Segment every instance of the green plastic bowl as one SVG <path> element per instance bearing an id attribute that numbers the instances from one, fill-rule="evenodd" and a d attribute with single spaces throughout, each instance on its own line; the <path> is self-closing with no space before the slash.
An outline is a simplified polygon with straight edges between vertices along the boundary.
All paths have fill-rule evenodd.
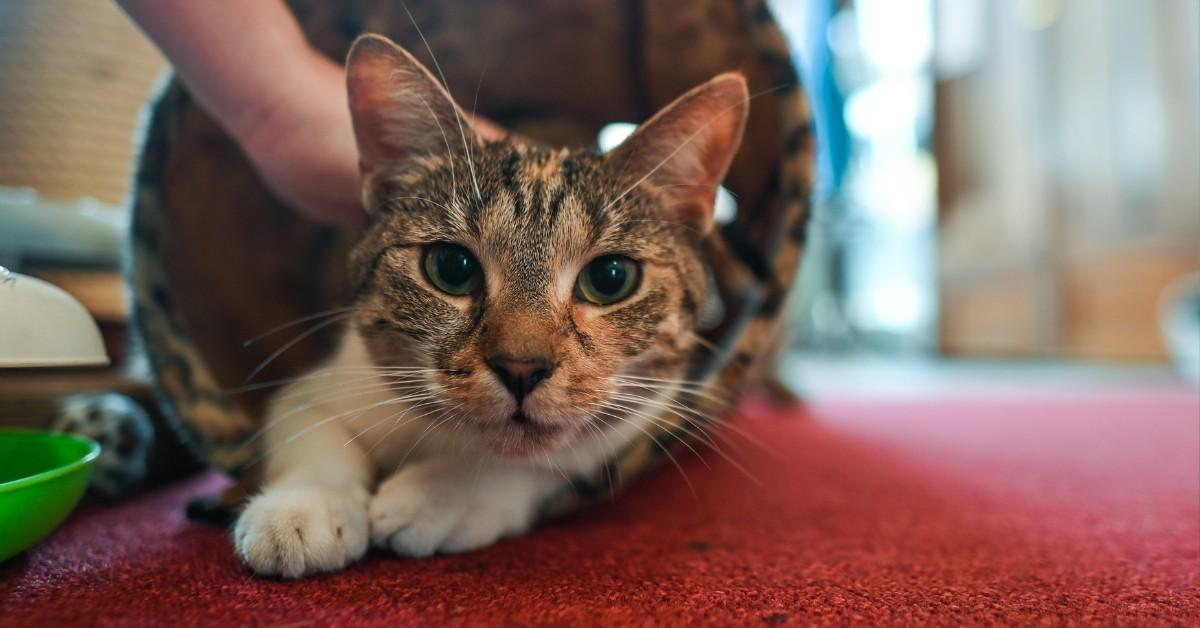
<path id="1" fill-rule="evenodd" d="M 100 446 L 93 441 L 75 436 L 30 430 L 0 430 L 0 563 L 28 548 L 47 535 L 61 523 L 75 507 L 86 489 L 93 464 L 100 452 Z"/>

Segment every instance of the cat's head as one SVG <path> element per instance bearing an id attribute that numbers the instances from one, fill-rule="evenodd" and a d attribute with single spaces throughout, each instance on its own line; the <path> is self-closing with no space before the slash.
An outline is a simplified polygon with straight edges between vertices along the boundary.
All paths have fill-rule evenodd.
<path id="1" fill-rule="evenodd" d="M 610 154 L 482 139 L 440 83 L 407 52 L 380 36 L 365 36 L 356 42 L 347 61 L 348 88 L 371 227 L 351 256 L 351 274 L 358 293 L 356 325 L 377 367 L 396 367 L 397 391 L 427 405 L 423 420 L 472 433 L 499 455 L 526 456 L 563 447 L 588 434 L 625 422 L 645 423 L 641 398 L 652 398 L 667 385 L 652 381 L 679 378 L 697 341 L 696 328 L 709 286 L 699 247 L 712 227 L 714 197 L 740 143 L 747 112 L 746 84 L 738 74 L 724 74 L 694 89 L 659 112 Z"/>

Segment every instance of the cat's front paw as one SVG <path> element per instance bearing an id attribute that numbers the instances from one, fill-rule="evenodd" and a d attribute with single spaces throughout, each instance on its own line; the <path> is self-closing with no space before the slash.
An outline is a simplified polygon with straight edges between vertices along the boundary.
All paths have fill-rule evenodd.
<path id="1" fill-rule="evenodd" d="M 287 486 L 270 488 L 250 501 L 236 523 L 233 535 L 237 555 L 258 575 L 292 578 L 341 569 L 364 554 L 368 544 L 367 495 L 365 489 L 337 490 L 320 487 Z"/>
<path id="2" fill-rule="evenodd" d="M 417 464 L 403 469 L 381 484 L 369 507 L 371 538 L 374 545 L 389 549 L 403 556 L 422 557 L 438 552 L 447 553 L 465 552 L 486 546 L 501 538 L 521 533 L 529 529 L 535 512 L 530 496 L 522 487 L 504 483 L 480 482 L 454 474 L 441 478 L 437 466 Z"/>

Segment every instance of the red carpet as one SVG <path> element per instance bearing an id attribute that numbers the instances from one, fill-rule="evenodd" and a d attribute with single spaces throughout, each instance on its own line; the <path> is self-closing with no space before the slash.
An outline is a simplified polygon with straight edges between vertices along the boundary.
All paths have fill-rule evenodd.
<path id="1" fill-rule="evenodd" d="M 417 561 L 375 556 L 345 572 L 295 583 L 255 580 L 235 561 L 225 531 L 187 522 L 181 513 L 188 497 L 220 485 L 216 477 L 199 478 L 113 508 L 84 510 L 36 549 L 0 567 L 0 625 L 38 626 L 69 623 L 254 624 L 400 623 L 405 624 L 766 624 L 816 621 L 842 623 L 1076 622 L 1193 625 L 1200 614 L 1200 403 L 1194 393 L 1164 393 L 1030 401 L 879 402 L 823 405 L 794 416 L 750 409 L 740 425 L 762 448 L 731 434 L 728 444 L 760 486 L 718 456 L 680 459 L 695 490 L 694 496 L 672 466 L 662 469 L 617 502 L 477 553 Z"/>

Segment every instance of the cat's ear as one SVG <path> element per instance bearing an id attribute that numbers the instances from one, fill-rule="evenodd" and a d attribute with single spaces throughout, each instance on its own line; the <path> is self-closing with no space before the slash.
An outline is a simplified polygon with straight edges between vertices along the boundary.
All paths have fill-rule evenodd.
<path id="1" fill-rule="evenodd" d="M 660 188 L 668 202 L 668 217 L 705 233 L 712 227 L 716 191 L 727 172 L 741 141 L 748 114 L 748 93 L 745 79 L 738 73 L 724 73 L 689 91 L 661 110 L 641 126 L 606 158 L 623 185 L 633 187 L 648 181 Z"/>
<path id="2" fill-rule="evenodd" d="M 363 35 L 355 41 L 348 54 L 346 68 L 348 97 L 364 180 L 370 183 L 371 175 L 383 168 L 397 168 L 417 159 L 455 154 L 474 149 L 481 141 L 465 115 L 442 85 L 428 70 L 408 52 L 388 39 L 378 35 Z"/>

